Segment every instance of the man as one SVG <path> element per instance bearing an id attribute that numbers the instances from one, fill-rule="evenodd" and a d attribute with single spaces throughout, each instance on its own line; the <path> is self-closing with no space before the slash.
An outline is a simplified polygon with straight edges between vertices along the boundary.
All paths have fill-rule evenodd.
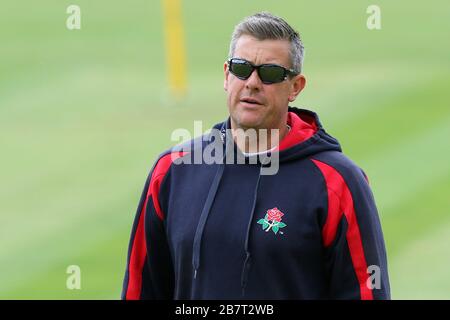
<path id="1" fill-rule="evenodd" d="M 132 231 L 122 297 L 126 299 L 390 299 L 390 294 L 384 241 L 374 199 L 363 171 L 342 154 L 339 142 L 325 132 L 316 114 L 307 110 L 287 107 L 305 87 L 305 77 L 301 74 L 303 47 L 298 33 L 283 20 L 268 13 L 259 13 L 245 19 L 235 27 L 230 47 L 229 59 L 224 65 L 224 84 L 230 116 L 228 120 L 215 126 L 212 133 L 193 140 L 179 148 L 166 151 L 158 159 L 149 175 L 142 194 Z M 222 161 L 192 164 L 197 152 L 208 149 Z M 263 174 L 274 162 L 276 166 L 272 173 Z"/>

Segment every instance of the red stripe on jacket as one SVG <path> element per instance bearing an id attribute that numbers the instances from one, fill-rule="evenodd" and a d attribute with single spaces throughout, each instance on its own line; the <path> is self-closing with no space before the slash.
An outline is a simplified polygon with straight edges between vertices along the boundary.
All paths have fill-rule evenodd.
<path id="1" fill-rule="evenodd" d="M 331 166 L 320 161 L 314 159 L 312 160 L 321 171 L 325 179 L 328 193 L 328 213 L 326 221 L 322 231 L 323 242 L 326 247 L 330 246 L 335 238 L 340 220 L 344 214 L 348 224 L 346 236 L 352 262 L 358 281 L 360 289 L 361 299 L 366 300 L 373 300 L 373 295 L 372 291 L 367 284 L 367 280 L 370 276 L 367 272 L 367 263 L 365 257 L 360 231 L 356 215 L 352 196 L 347 184 L 341 175 Z"/>
<path id="2" fill-rule="evenodd" d="M 128 285 L 126 295 L 126 300 L 135 300 L 140 298 L 142 286 L 142 271 L 144 267 L 147 251 L 145 233 L 145 214 L 147 205 L 150 198 L 156 211 L 157 216 L 162 220 L 164 219 L 164 215 L 161 209 L 158 198 L 161 183 L 172 163 L 176 159 L 183 156 L 186 152 L 180 152 L 176 153 L 168 154 L 160 158 L 153 171 L 152 174 L 144 204 L 140 213 L 139 221 L 136 229 L 132 247 L 128 269 L 129 276 L 128 281 Z"/>

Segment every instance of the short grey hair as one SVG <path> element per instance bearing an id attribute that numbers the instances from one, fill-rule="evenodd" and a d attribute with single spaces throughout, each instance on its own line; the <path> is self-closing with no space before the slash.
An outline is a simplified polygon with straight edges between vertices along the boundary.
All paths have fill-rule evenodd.
<path id="1" fill-rule="evenodd" d="M 291 68 L 296 72 L 301 73 L 303 64 L 304 54 L 304 47 L 301 39 L 299 33 L 292 28 L 285 20 L 268 12 L 260 12 L 246 18 L 236 25 L 232 35 L 229 52 L 229 59 L 233 57 L 238 39 L 243 35 L 248 35 L 260 40 L 288 40 L 291 44 L 290 59 L 291 57 Z"/>

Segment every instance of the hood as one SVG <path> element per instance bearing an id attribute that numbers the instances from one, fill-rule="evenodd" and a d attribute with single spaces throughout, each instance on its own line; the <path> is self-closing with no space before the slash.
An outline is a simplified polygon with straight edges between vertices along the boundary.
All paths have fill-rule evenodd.
<path id="1" fill-rule="evenodd" d="M 279 147 L 280 155 L 280 162 L 301 158 L 309 157 L 320 152 L 327 151 L 342 151 L 338 140 L 333 137 L 326 132 L 321 123 L 317 114 L 309 110 L 292 107 L 289 107 L 288 112 L 288 123 L 292 128 L 288 134 L 282 140 Z"/>
<path id="2" fill-rule="evenodd" d="M 290 161 L 301 158 L 305 158 L 324 151 L 342 151 L 339 142 L 333 137 L 326 132 L 321 123 L 318 116 L 315 112 L 306 109 L 302 109 L 294 107 L 288 107 L 288 114 L 287 123 L 291 128 L 288 134 L 284 137 L 275 151 L 279 152 L 279 162 Z M 227 121 L 217 124 L 212 128 L 221 130 L 222 134 L 222 141 L 225 145 L 227 140 L 226 130 L 231 128 L 230 117 Z M 236 146 L 233 142 L 235 151 L 238 151 Z"/>

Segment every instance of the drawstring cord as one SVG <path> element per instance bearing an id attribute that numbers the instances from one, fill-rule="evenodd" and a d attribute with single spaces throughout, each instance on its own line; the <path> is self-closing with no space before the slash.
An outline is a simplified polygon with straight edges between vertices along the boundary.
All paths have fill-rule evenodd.
<path id="1" fill-rule="evenodd" d="M 195 299 L 194 298 L 194 294 L 196 291 L 196 287 L 198 271 L 200 266 L 201 244 L 203 233 L 206 223 L 209 214 L 223 174 L 225 166 L 225 159 L 227 155 L 228 149 L 226 144 L 225 147 L 225 151 L 222 159 L 222 163 L 218 164 L 218 168 L 215 175 L 207 196 L 207 198 L 203 207 L 196 230 L 194 238 L 193 247 L 193 251 L 192 264 L 194 272 L 193 277 L 194 283 L 191 289 L 191 298 Z M 221 137 L 222 143 L 225 142 L 224 131 L 224 127 L 221 130 Z"/>
<path id="2" fill-rule="evenodd" d="M 244 248 L 245 252 L 245 260 L 243 266 L 241 280 L 242 293 L 242 297 L 244 297 L 248 279 L 251 263 L 251 254 L 249 248 L 249 243 L 250 231 L 253 219 L 256 206 L 258 190 L 259 185 L 261 177 L 262 164 L 260 167 L 258 176 L 254 191 L 254 195 L 252 207 L 251 212 L 248 223 Z"/>
<path id="3" fill-rule="evenodd" d="M 222 161 L 219 165 L 209 191 L 195 232 L 193 247 L 193 256 L 192 263 L 194 272 L 193 275 L 194 282 L 191 290 L 191 298 L 194 299 L 194 294 L 196 291 L 197 278 L 200 265 L 201 245 L 202 237 L 206 222 L 209 214 L 223 174 L 225 166 L 225 160 L 229 151 L 228 144 L 229 139 L 225 142 L 225 128 L 221 127 L 221 141 L 226 143 L 225 150 Z M 243 266 L 241 277 L 242 296 L 244 297 L 251 265 L 251 253 L 249 249 L 249 244 L 250 232 L 255 211 L 259 186 L 261 177 L 261 172 L 264 164 L 261 164 L 259 170 L 258 176 L 254 190 L 254 194 L 251 212 L 247 226 L 246 237 L 244 246 L 245 254 L 245 259 Z M 230 143 L 233 143 L 232 138 Z"/>

